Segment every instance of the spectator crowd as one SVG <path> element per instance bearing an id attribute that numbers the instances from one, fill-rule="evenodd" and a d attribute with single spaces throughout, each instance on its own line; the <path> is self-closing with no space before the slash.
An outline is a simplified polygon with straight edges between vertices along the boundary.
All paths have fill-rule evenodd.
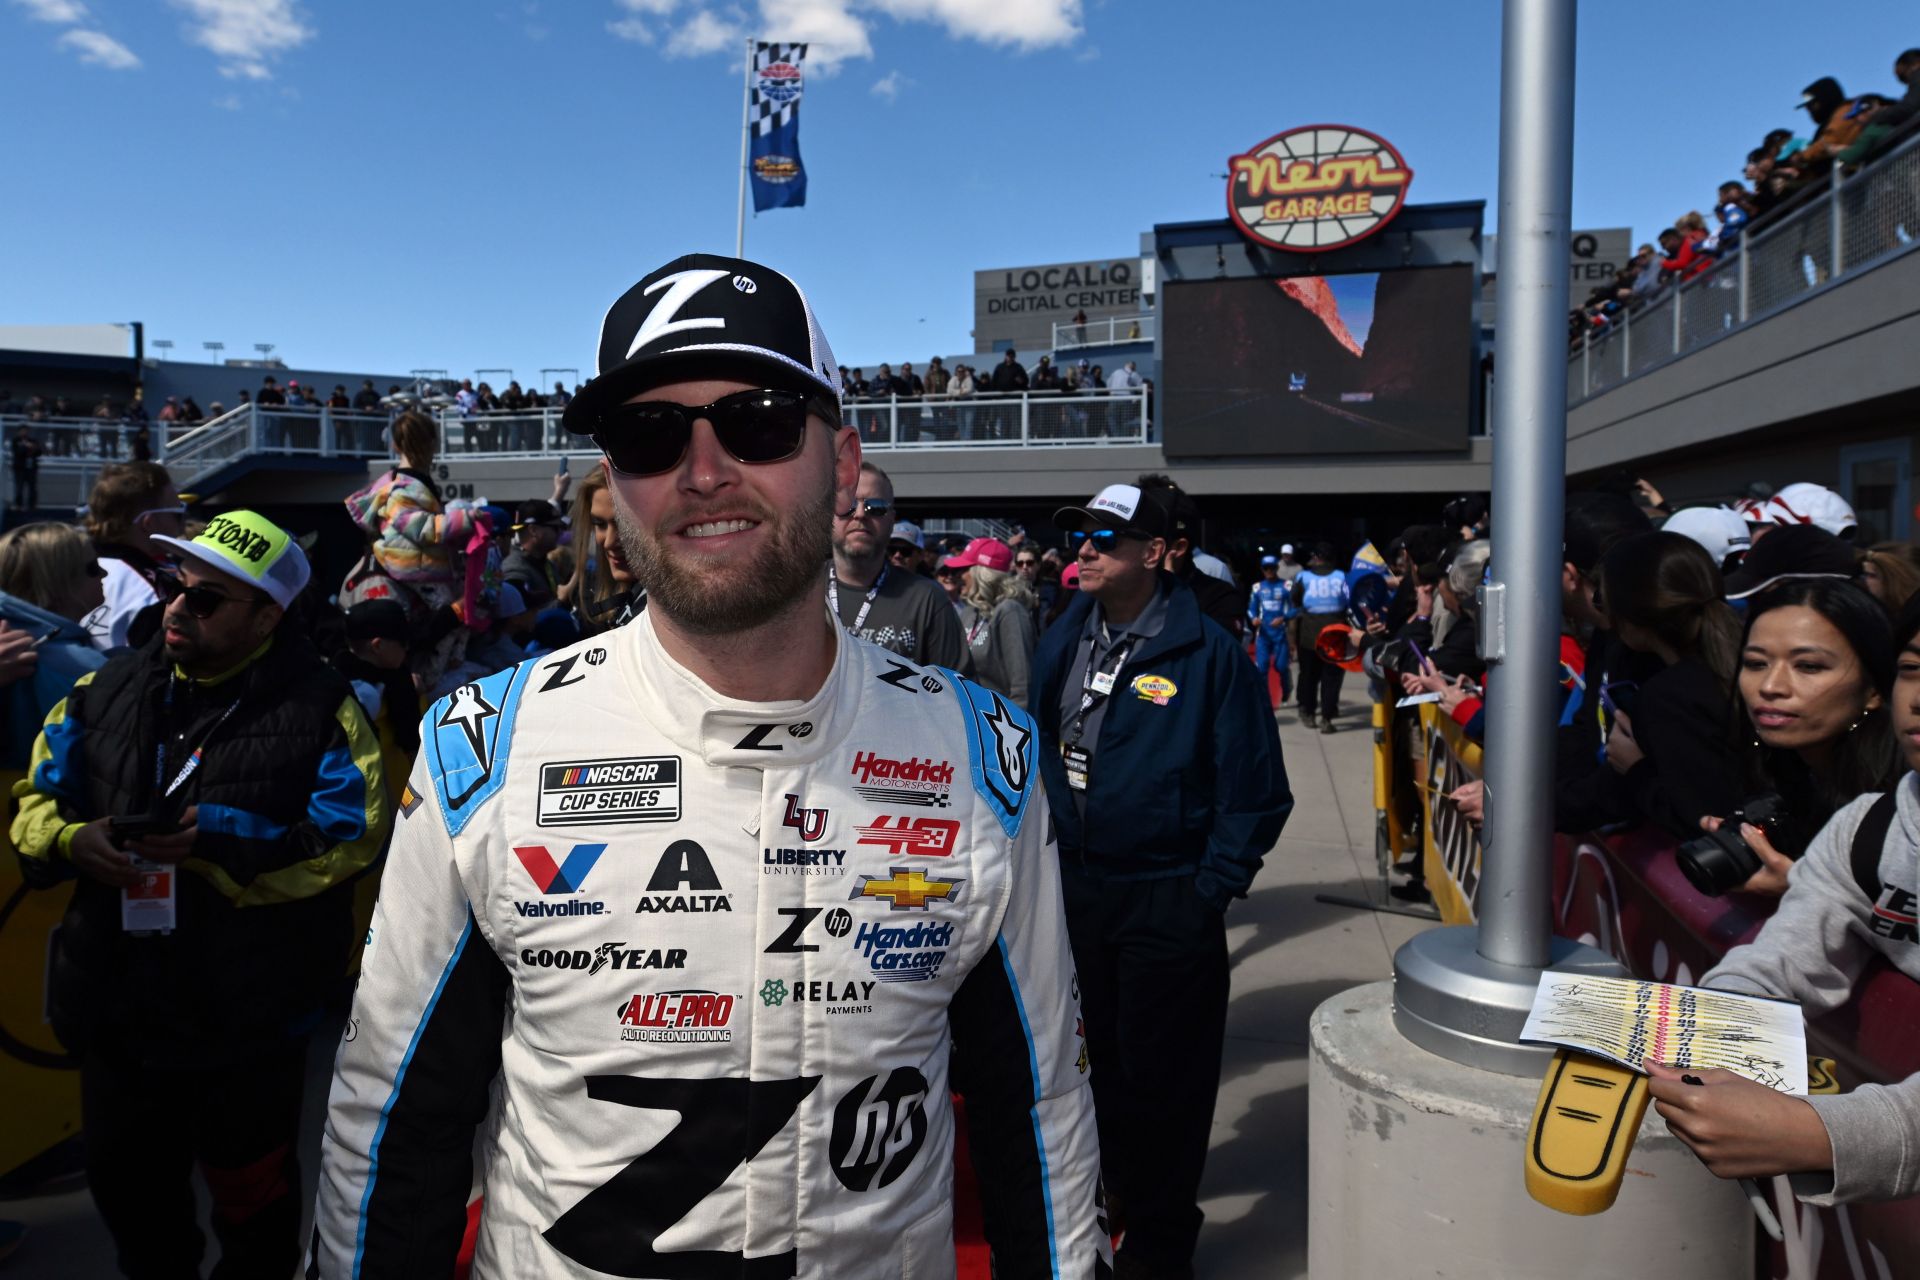
<path id="1" fill-rule="evenodd" d="M 30 888 L 76 885 L 51 964 L 47 1018 L 79 1064 L 89 1187 L 128 1268 L 195 1274 L 201 1249 L 186 1169 L 200 1164 L 228 1274 L 284 1274 L 298 1246 L 299 1122 L 309 1040 L 328 1015 L 345 1020 L 342 1061 L 406 1045 L 372 1102 L 341 1075 L 321 1192 L 337 1226 L 372 1200 L 339 1189 L 374 1168 L 430 1204 L 435 1244 L 378 1240 L 437 1275 L 439 1243 L 458 1243 L 472 1147 L 491 1090 L 527 1088 L 517 1034 L 551 969 L 599 967 L 584 950 L 463 958 L 481 913 L 572 919 L 574 913 L 467 895 L 452 837 L 499 788 L 520 804 L 587 767 L 665 764 L 667 757 L 510 765 L 502 742 L 517 716 L 598 715 L 629 686 L 612 682 L 518 711 L 506 692 L 568 690 L 615 654 L 668 689 L 615 727 L 629 734 L 684 695 L 708 756 L 671 756 L 676 780 L 766 751 L 828 751 L 812 717 L 849 716 L 867 733 L 950 733 L 938 752 L 868 750 L 852 769 L 926 811 L 860 829 L 937 859 L 957 854 L 939 755 L 973 753 L 974 788 L 1003 802 L 970 842 L 1027 858 L 1028 894 L 948 891 L 952 908 L 1008 899 L 1057 914 L 1056 991 L 1019 993 L 1004 912 L 991 980 L 952 998 L 954 1062 L 1015 1071 L 1016 1087 L 984 1088 L 957 1064 L 955 1087 L 1035 1143 L 1040 1106 L 1091 1091 L 1100 1147 L 1047 1137 L 1106 1185 L 1098 1235 L 1123 1238 L 1116 1275 L 1190 1277 L 1229 995 L 1226 921 L 1293 809 L 1277 725 L 1333 734 L 1350 720 L 1346 677 L 1366 679 L 1369 698 L 1430 700 L 1477 741 L 1490 675 L 1475 642 L 1481 587 L 1497 565 L 1498 513 L 1470 494 L 1371 540 L 1304 528 L 1276 546 L 1205 548 L 1201 504 L 1164 473 L 1118 477 L 1035 538 L 1012 521 L 939 536 L 902 517 L 891 476 L 859 453 L 822 395 L 830 380 L 712 396 L 706 352 L 672 370 L 670 350 L 601 374 L 591 428 L 645 416 L 575 483 L 563 460 L 547 494 L 507 505 L 451 498 L 437 480 L 443 420 L 402 406 L 385 429 L 390 461 L 343 502 L 360 550 L 338 582 L 313 573 L 312 536 L 246 510 L 202 512 L 152 460 L 110 459 L 93 482 L 82 526 L 36 521 L 0 534 L 0 703 L 17 808 L 10 831 Z M 1553 807 L 1561 831 L 1652 826 L 1700 892 L 1780 899 L 1776 922 L 1702 981 L 1833 1008 L 1864 966 L 1873 895 L 1849 893 L 1855 833 L 1880 804 L 1883 877 L 1912 894 L 1920 849 L 1920 549 L 1868 541 L 1848 503 L 1820 484 L 1759 485 L 1674 510 L 1647 481 L 1623 477 L 1566 496 Z M 1822 1173 L 1834 1199 L 1920 1194 L 1920 1099 L 1872 1085 L 1818 1104 L 1707 1091 L 1680 1107 L 1656 1070 L 1656 1096 L 1715 1172 L 1732 1173 L 1707 1133 L 1752 1133 L 1740 1171 Z M 344 1011 L 373 885 L 395 828 L 423 805 L 445 861 L 394 864 L 392 930 L 413 904 L 457 903 L 453 952 L 435 952 L 420 1028 L 362 1025 Z M 728 474 L 729 503 L 675 511 L 675 537 L 721 547 L 690 574 L 631 504 L 700 487 L 702 470 Z M 543 896 L 577 889 L 605 844 L 578 844 L 560 867 L 543 846 L 513 849 Z M 775 697 L 720 694 L 722 676 L 757 681 L 792 655 L 767 652 L 771 624 L 813 663 Z M 688 839 L 668 846 L 653 888 L 715 879 L 707 852 Z M 935 360 L 932 380 L 882 367 L 886 397 L 964 397 Z M 989 1002 L 1019 1015 L 985 1059 L 967 1034 Z M 402 1136 L 362 1157 L 337 1123 L 356 1114 Z M 829 818 L 786 794 L 787 839 L 811 845 Z M 1030 1007 L 1051 1021 L 1052 1093 L 1040 1099 Z M 453 1042 L 433 1017 L 443 992 L 485 1015 Z M 939 867 L 899 867 L 879 897 L 924 895 Z M 1008 351 L 993 376 L 1065 391 L 1049 360 L 1030 375 Z M 1473 781 L 1443 797 L 1470 824 L 1486 823 L 1485 787 Z M 999 1189 L 983 1177 L 988 1234 L 1010 1247 Z M 776 350 L 746 347 L 741 373 L 787 375 Z M 763 866 L 814 865 L 824 850 L 766 848 Z M 651 808 L 661 793 L 621 777 L 615 802 Z M 266 379 L 255 402 L 292 405 L 306 390 Z M 462 415 L 488 413 L 485 383 L 455 393 Z M 1044 1231 L 1008 1274 L 1048 1265 Z M 776 954 L 822 913 L 797 907 Z M 807 785 L 850 787 L 838 757 Z M 960 716 L 926 716 L 927 696 L 957 697 Z M 815 668 L 856 674 L 828 698 Z M 1431 896 L 1409 865 L 1395 896 Z M 1046 820 L 1018 833 L 1030 792 Z M 639 399 L 667 383 L 686 399 Z M 435 767 L 413 770 L 433 734 Z M 1920 958 L 1887 952 L 1915 979 Z"/>
<path id="2" fill-rule="evenodd" d="M 1743 239 L 1791 210 L 1804 207 L 1812 195 L 1912 135 L 1920 116 L 1920 48 L 1904 50 L 1893 63 L 1893 75 L 1904 91 L 1892 96 L 1870 92 L 1850 97 L 1835 78 L 1823 77 L 1806 86 L 1797 105 L 1809 118 L 1802 128 L 1773 128 L 1745 157 L 1741 178 L 1723 181 L 1716 191 L 1711 222 L 1698 210 L 1688 212 L 1657 234 L 1657 244 L 1642 244 L 1612 280 L 1595 287 L 1570 315 L 1570 337 L 1575 344 L 1625 323 L 1631 314 L 1735 255 Z M 1816 254 L 1812 269 L 1823 278 L 1829 267 Z M 1849 253 L 1858 258 L 1862 246 L 1854 246 Z"/>

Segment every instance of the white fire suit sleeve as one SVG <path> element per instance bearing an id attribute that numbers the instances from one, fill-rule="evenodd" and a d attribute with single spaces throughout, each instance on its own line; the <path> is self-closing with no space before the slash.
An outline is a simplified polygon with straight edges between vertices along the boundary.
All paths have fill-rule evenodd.
<path id="1" fill-rule="evenodd" d="M 956 994 L 952 1007 L 953 1079 L 965 1098 L 972 1157 L 982 1196 L 986 1230 L 998 1280 L 1107 1276 L 1112 1254 L 1099 1203 L 1099 1149 L 1081 1027 L 1077 981 L 1064 918 L 1058 861 L 1045 799 L 1037 777 L 1012 849 L 1008 900 L 996 939 Z"/>
<path id="2" fill-rule="evenodd" d="M 477 926 L 423 753 L 401 798 L 396 828 L 367 941 L 349 1027 L 338 1055 L 323 1138 L 311 1278 L 450 1276 L 464 1230 L 475 1129 L 487 1112 L 490 1086 L 499 1068 L 502 1022 L 509 991 L 508 973 Z"/>

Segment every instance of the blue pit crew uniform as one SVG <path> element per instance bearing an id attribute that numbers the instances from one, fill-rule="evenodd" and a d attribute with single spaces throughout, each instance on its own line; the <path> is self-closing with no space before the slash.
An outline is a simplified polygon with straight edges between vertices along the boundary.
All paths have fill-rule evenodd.
<path id="1" fill-rule="evenodd" d="M 1283 703 L 1290 695 L 1292 686 L 1288 623 L 1301 612 L 1292 597 L 1290 583 L 1283 579 L 1261 579 L 1253 584 L 1247 615 L 1255 630 L 1255 665 L 1262 687 L 1266 687 L 1267 671 L 1277 668 Z"/>

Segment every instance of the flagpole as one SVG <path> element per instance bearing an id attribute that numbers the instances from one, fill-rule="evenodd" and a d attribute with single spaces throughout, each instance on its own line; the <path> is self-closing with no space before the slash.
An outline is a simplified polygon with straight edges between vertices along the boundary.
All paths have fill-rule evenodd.
<path id="1" fill-rule="evenodd" d="M 744 257 L 744 231 L 746 210 L 748 166 L 749 162 L 750 115 L 753 64 L 755 55 L 755 41 L 749 37 L 746 43 L 743 83 L 743 98 L 740 169 L 736 245 L 736 257 Z"/>

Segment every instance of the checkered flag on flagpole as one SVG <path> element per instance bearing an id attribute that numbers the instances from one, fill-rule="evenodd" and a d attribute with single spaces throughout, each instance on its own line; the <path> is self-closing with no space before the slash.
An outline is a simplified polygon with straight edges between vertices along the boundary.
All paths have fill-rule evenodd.
<path id="1" fill-rule="evenodd" d="M 795 118 L 799 101 L 799 86 L 795 82 L 791 96 L 778 96 L 769 90 L 764 73 L 777 65 L 797 67 L 805 57 L 808 47 L 807 43 L 755 43 L 753 70 L 754 91 L 752 95 L 751 122 L 754 136 L 764 136 L 790 124 Z"/>

